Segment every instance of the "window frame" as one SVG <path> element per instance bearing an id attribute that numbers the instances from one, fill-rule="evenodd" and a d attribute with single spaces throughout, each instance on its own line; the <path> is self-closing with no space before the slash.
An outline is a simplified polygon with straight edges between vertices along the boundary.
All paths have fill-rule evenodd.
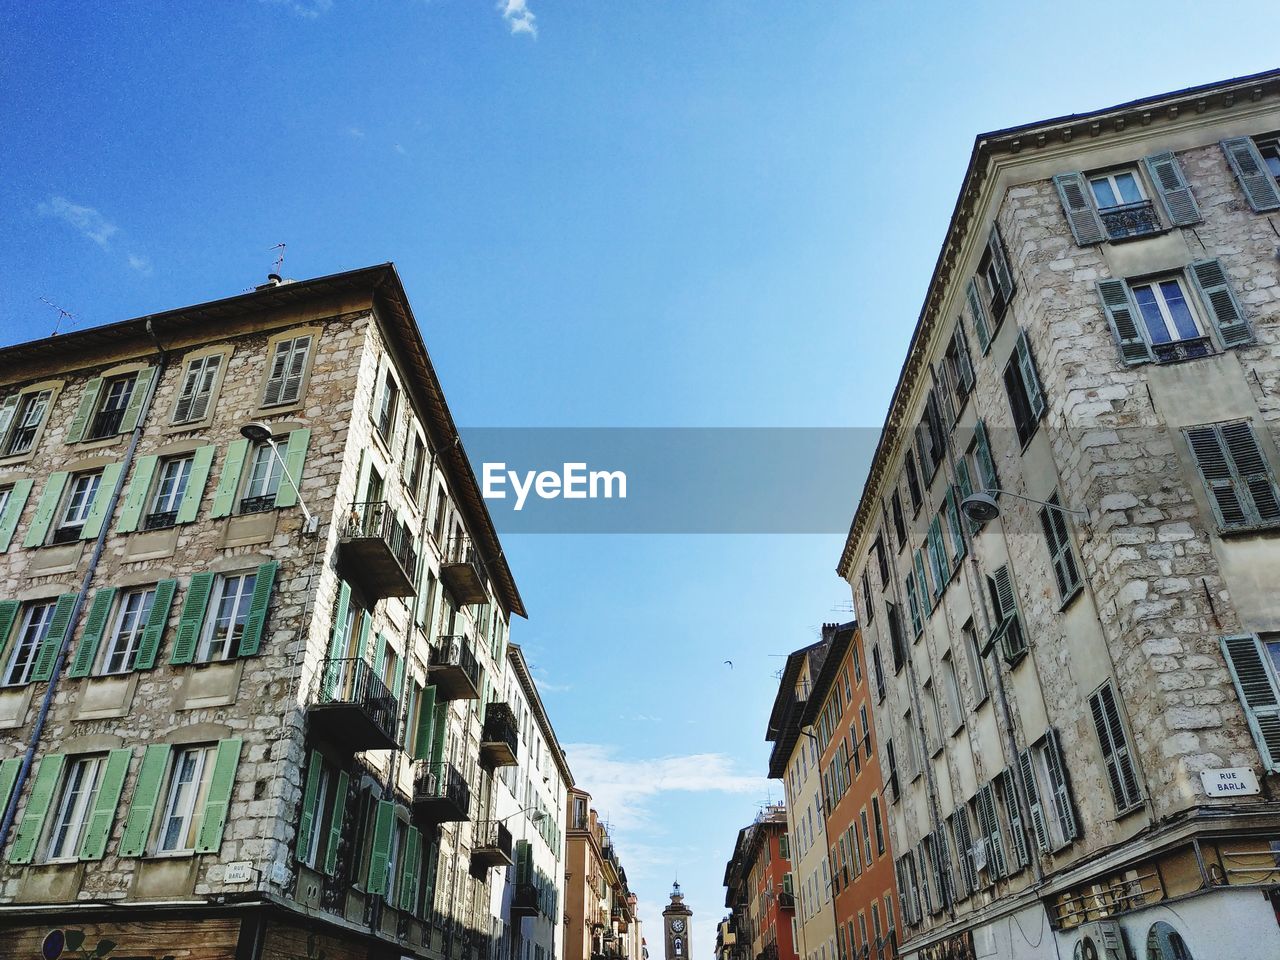
<path id="1" fill-rule="evenodd" d="M 154 857 L 180 857 L 195 854 L 215 767 L 218 743 L 176 745 L 170 752 L 164 778 L 163 792 L 156 805 L 161 812 L 153 827 L 148 847 Z M 180 799 L 177 789 L 183 758 L 192 754 L 196 754 L 196 763 L 192 778 L 185 783 L 192 786 L 185 812 L 178 814 L 176 809 Z M 181 822 L 180 838 L 190 838 L 189 845 L 165 846 L 170 822 L 176 814 Z"/>
<path id="2" fill-rule="evenodd" d="M 192 662 L 196 664 L 222 663 L 237 660 L 241 655 L 239 649 L 251 611 L 253 595 L 256 587 L 258 567 L 215 574 Z M 217 642 L 226 646 L 227 654 L 215 658 L 210 656 L 211 647 L 219 618 L 219 609 L 226 597 L 226 584 L 233 579 L 238 580 L 239 591 L 233 611 L 232 626 L 239 622 L 239 633 Z"/>
<path id="3" fill-rule="evenodd" d="M 85 832 L 92 817 L 106 768 L 107 754 L 94 753 L 67 757 L 60 775 L 54 803 L 49 807 L 50 817 L 43 843 L 44 854 L 43 863 L 73 863 L 79 860 Z M 88 765 L 92 765 L 91 780 L 87 788 L 82 788 L 74 802 L 75 810 L 67 810 L 73 801 L 68 789 L 73 774 Z M 58 835 L 69 813 L 77 820 L 67 824 L 68 831 L 59 842 Z M 55 844 L 62 852 L 55 854 Z"/>
<path id="4" fill-rule="evenodd" d="M 47 638 L 52 625 L 58 601 L 57 596 L 44 599 L 36 599 L 23 602 L 13 627 L 12 641 L 8 644 L 3 669 L 0 673 L 0 689 L 14 689 L 31 683 L 41 647 Z M 14 679 L 14 670 L 25 645 L 29 650 L 29 655 L 21 669 L 21 679 Z M 38 609 L 43 609 L 43 620 L 34 635 L 30 635 L 33 625 L 33 614 Z"/>
<path id="5" fill-rule="evenodd" d="M 301 407 L 305 402 L 309 387 L 309 382 L 320 340 L 321 327 L 297 327 L 283 331 L 271 337 L 265 347 L 266 361 L 258 394 L 258 409 L 277 413 Z M 272 376 L 276 361 L 276 356 L 282 344 L 290 344 L 291 357 L 295 342 L 304 338 L 309 340 L 298 378 L 297 395 L 291 398 L 280 397 L 274 400 L 267 399 L 272 381 L 278 379 Z M 282 379 L 286 385 L 290 376 L 288 365 L 283 372 Z"/>
<path id="6" fill-rule="evenodd" d="M 143 530 L 163 529 L 176 525 L 178 513 L 188 488 L 195 461 L 195 450 L 163 457 L 156 465 L 155 478 L 147 497 L 148 508 L 142 519 Z M 167 493 L 163 490 L 169 481 L 168 470 L 178 464 L 179 478 Z M 162 496 L 167 499 L 168 504 L 162 504 Z M 179 466 L 185 463 L 185 471 Z M 167 509 L 160 509 L 162 505 L 167 505 Z"/>
<path id="7" fill-rule="evenodd" d="M 48 542 L 54 544 L 70 542 L 79 538 L 92 510 L 93 503 L 99 492 L 104 471 L 102 467 L 74 472 L 69 476 L 56 512 L 57 522 L 52 524 Z M 76 507 L 78 518 L 72 516 L 72 507 Z M 79 486 L 83 481 L 88 485 L 82 490 Z"/>
<path id="8" fill-rule="evenodd" d="M 219 348 L 186 355 L 181 379 L 177 383 L 173 406 L 170 412 L 169 426 L 184 429 L 192 429 L 211 420 L 229 361 L 231 348 Z M 202 393 L 206 393 L 201 384 L 207 382 L 207 393 L 199 416 L 188 415 L 184 418 L 179 417 L 189 383 L 194 387 L 189 403 L 193 409 L 197 403 Z M 210 364 L 216 364 L 210 378 L 209 370 Z"/>
<path id="9" fill-rule="evenodd" d="M 110 629 L 103 634 L 102 650 L 97 656 L 97 669 L 93 672 L 93 676 L 122 676 L 133 672 L 154 604 L 158 588 L 158 582 L 153 584 L 121 588 L 113 600 L 109 621 Z M 130 614 L 128 603 L 132 597 L 141 597 L 138 607 L 133 613 L 133 622 L 124 652 L 123 665 L 117 669 L 108 669 L 109 662 L 120 652 L 117 648 L 121 638 L 126 616 Z"/>
<path id="10" fill-rule="evenodd" d="M 29 387 L 18 394 L 11 419 L 0 439 L 0 459 L 7 460 L 27 459 L 32 456 L 39 445 L 43 432 L 49 421 L 51 412 L 60 390 L 60 385 L 38 384 Z M 20 450 L 12 449 L 20 431 L 31 431 L 25 446 Z M 38 404 L 43 404 L 34 423 L 23 425 Z"/>

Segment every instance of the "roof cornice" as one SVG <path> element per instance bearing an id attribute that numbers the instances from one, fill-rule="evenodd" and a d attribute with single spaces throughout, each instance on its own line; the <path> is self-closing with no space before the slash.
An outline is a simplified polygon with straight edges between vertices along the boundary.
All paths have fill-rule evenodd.
<path id="1" fill-rule="evenodd" d="M 552 756 L 569 790 L 574 787 L 574 779 L 563 750 L 548 716 L 520 646 L 515 643 L 508 643 L 507 657 L 528 700 L 544 736 L 551 750 Z M 583 791 L 578 791 L 584 796 L 591 796 Z"/>

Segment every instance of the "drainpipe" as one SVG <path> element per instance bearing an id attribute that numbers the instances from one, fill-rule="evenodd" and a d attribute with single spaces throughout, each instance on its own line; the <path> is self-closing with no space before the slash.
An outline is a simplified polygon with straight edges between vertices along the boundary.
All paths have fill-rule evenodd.
<path id="1" fill-rule="evenodd" d="M 155 376 L 151 380 L 105 513 L 104 520 L 94 544 L 89 563 L 70 613 L 67 629 L 53 666 L 44 696 L 0 825 L 0 849 L 4 848 L 15 817 L 19 799 L 30 770 L 66 660 L 75 626 L 78 622 L 110 529 L 110 522 L 114 515 L 156 392 L 167 365 L 167 353 L 157 339 L 150 318 L 146 322 L 146 330 L 156 345 L 159 355 Z"/>

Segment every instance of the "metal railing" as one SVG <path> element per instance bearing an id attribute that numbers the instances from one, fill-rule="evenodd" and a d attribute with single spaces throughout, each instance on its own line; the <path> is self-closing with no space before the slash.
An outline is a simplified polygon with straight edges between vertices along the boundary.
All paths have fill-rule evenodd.
<path id="1" fill-rule="evenodd" d="M 154 530 L 170 528 L 176 525 L 178 510 L 167 511 L 151 513 L 147 515 L 144 521 L 144 530 Z"/>
<path id="2" fill-rule="evenodd" d="M 386 501 L 365 501 L 352 504 L 341 534 L 346 539 L 378 539 L 383 540 L 408 576 L 413 576 L 417 568 L 417 553 L 409 527 L 400 521 Z"/>
<path id="3" fill-rule="evenodd" d="M 509 705 L 504 702 L 492 702 L 487 705 L 481 739 L 481 743 L 503 743 L 509 747 L 513 755 L 518 751 L 518 728 L 515 716 Z"/>
<path id="4" fill-rule="evenodd" d="M 1161 231 L 1161 226 L 1150 199 L 1099 210 L 1101 219 L 1110 239 L 1115 240 L 1141 236 Z"/>
<path id="5" fill-rule="evenodd" d="M 1212 340 L 1206 336 L 1183 339 L 1166 343 L 1152 344 L 1152 350 L 1158 362 L 1167 363 L 1200 358 L 1211 355 L 1213 351 Z"/>
<path id="6" fill-rule="evenodd" d="M 475 687 L 480 686 L 480 668 L 467 637 L 463 635 L 442 636 L 437 645 L 430 648 L 428 667 L 457 667 L 465 673 Z"/>
<path id="7" fill-rule="evenodd" d="M 473 545 L 470 536 L 451 537 L 446 544 L 442 562 L 448 564 L 464 564 L 480 565 L 480 554 Z"/>
<path id="8" fill-rule="evenodd" d="M 359 658 L 331 659 L 324 662 L 317 702 L 322 705 L 349 704 L 362 708 L 379 728 L 394 740 L 396 730 L 398 707 L 396 699 L 386 685 L 365 660 Z"/>
<path id="9" fill-rule="evenodd" d="M 465 818 L 469 816 L 471 795 L 469 786 L 460 771 L 451 764 L 445 762 L 433 763 L 421 761 L 415 766 L 414 781 L 414 803 L 444 800 L 453 803 L 462 813 Z"/>
<path id="10" fill-rule="evenodd" d="M 120 427 L 125 411 L 124 407 L 113 409 L 104 409 L 96 414 L 90 428 L 86 433 L 85 440 L 91 440 L 102 439 L 117 435 L 120 431 Z"/>
<path id="11" fill-rule="evenodd" d="M 241 498 L 238 512 L 243 515 L 265 512 L 274 509 L 276 500 L 275 493 Z"/>
<path id="12" fill-rule="evenodd" d="M 490 820 L 477 823 L 473 829 L 473 848 L 478 849 L 482 848 L 499 850 L 510 860 L 513 848 L 513 840 L 511 832 L 503 822 L 498 820 Z"/>

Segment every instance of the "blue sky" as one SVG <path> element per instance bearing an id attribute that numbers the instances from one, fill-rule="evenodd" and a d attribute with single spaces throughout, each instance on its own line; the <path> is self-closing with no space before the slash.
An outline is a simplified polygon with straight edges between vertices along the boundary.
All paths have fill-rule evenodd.
<path id="1" fill-rule="evenodd" d="M 398 264 L 458 421 L 464 426 L 879 426 L 976 133 L 1277 66 L 1275 3 L 1238 2 L 1208 18 L 1199 4 L 1080 3 L 1040 14 L 1026 3 L 809 3 L 774 0 L 507 0 L 507 9 L 486 0 L 269 0 L 179 5 L 133 0 L 111 4 L 0 4 L 0 343 L 48 335 L 60 317 L 48 299 L 87 326 L 246 291 L 271 269 L 274 243 L 287 242 L 286 274 L 302 278 L 393 259 Z M 574 770 L 618 828 L 620 854 L 652 920 L 677 868 L 698 918 L 693 949 L 707 957 L 711 924 L 722 912 L 721 874 L 737 830 L 765 799 L 763 727 L 782 653 L 809 641 L 822 621 L 847 617 L 848 592 L 834 574 L 838 536 L 521 536 L 506 543 L 532 618 L 513 631 L 534 664 Z"/>

